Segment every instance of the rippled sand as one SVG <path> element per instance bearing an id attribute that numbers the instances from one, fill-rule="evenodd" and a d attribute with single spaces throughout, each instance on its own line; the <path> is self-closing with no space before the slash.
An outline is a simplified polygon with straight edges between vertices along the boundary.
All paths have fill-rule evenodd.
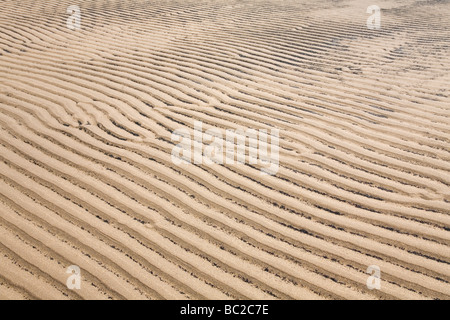
<path id="1" fill-rule="evenodd" d="M 0 299 L 450 299 L 450 1 L 381 1 L 381 29 L 368 30 L 366 23 L 370 1 L 267 1 L 187 0 L 171 1 L 82 0 L 0 1 Z M 193 131 L 196 120 L 206 129 L 280 129 L 279 171 L 274 175 L 261 175 L 260 168 L 251 164 L 177 165 L 172 161 L 172 131 L 182 128 Z M 381 290 L 368 290 L 366 269 L 373 264 L 381 269 Z M 81 8 L 81 30 L 69 30 L 66 24 L 70 4 Z M 81 290 L 69 290 L 67 267 L 74 265 L 81 269 Z"/>

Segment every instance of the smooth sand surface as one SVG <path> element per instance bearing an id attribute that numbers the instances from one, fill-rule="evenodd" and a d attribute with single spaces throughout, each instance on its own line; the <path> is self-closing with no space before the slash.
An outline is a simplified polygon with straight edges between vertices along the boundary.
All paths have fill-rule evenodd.
<path id="1" fill-rule="evenodd" d="M 380 0 L 382 29 L 368 30 L 366 9 L 374 1 L 179 0 L 175 1 L 119 0 L 1 0 L 0 9 L 0 299 L 450 299 L 450 1 Z M 220 130 L 246 128 L 280 130 L 280 163 L 277 175 L 261 175 L 260 168 L 252 164 L 177 165 L 171 160 L 173 130 L 184 128 L 192 132 L 196 121 Z M 81 9 L 81 30 L 67 29 L 67 6 L 78 5 Z M 81 290 L 68 290 L 66 269 L 74 264 L 81 269 Z M 367 268 L 373 264 L 381 269 L 381 290 L 369 290 Z"/>

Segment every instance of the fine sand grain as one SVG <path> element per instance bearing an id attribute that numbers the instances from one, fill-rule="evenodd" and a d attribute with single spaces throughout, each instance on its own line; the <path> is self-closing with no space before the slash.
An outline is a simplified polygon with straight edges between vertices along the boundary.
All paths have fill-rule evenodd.
<path id="1" fill-rule="evenodd" d="M 165 1 L 130 0 L 0 0 L 0 299 L 450 299 L 450 1 L 380 0 L 382 29 L 369 30 L 366 23 L 370 1 L 187 0 Z M 196 121 L 202 122 L 204 129 L 280 129 L 279 171 L 274 175 L 261 175 L 260 168 L 251 164 L 177 165 L 172 161 L 172 131 L 183 128 L 192 132 Z M 70 290 L 66 285 L 69 265 L 81 268 L 81 290 Z M 68 6 L 77 5 L 81 8 L 81 30 L 67 28 Z M 374 265 L 381 269 L 381 289 L 369 290 L 367 267 Z"/>

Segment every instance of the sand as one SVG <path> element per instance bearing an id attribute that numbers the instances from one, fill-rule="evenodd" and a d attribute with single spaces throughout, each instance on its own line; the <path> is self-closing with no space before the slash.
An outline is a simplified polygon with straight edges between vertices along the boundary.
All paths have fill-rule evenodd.
<path id="1" fill-rule="evenodd" d="M 78 0 L 14 1 L 2 0 L 0 10 L 0 299 L 450 299 L 450 1 L 383 0 L 376 3 L 381 9 L 381 29 L 368 29 L 366 8 L 374 1 L 179 0 L 175 1 Z M 193 132 L 196 121 L 221 131 L 242 129 L 279 130 L 279 167 L 276 174 L 262 175 L 258 164 L 175 164 L 170 156 L 175 145 L 171 134 L 179 128 Z M 68 6 L 77 5 L 81 8 L 81 30 L 67 28 Z M 69 266 L 80 267 L 80 289 L 67 287 Z M 369 265 L 380 269 L 380 288 L 367 286 Z"/>

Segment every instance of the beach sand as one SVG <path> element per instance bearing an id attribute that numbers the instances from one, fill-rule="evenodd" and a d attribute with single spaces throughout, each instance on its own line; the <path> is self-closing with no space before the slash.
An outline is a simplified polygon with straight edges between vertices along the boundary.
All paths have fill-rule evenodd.
<path id="1" fill-rule="evenodd" d="M 369 29 L 367 8 L 373 1 L 178 0 L 174 1 L 78 0 L 15 1 L 0 0 L 0 299 L 450 299 L 450 1 L 380 0 L 381 28 Z M 260 166 L 249 164 L 174 164 L 172 133 L 180 128 L 193 132 L 195 122 L 202 122 L 204 130 L 279 130 L 279 167 L 275 175 L 262 175 Z M 80 29 L 68 29 L 68 6 L 80 6 Z M 380 288 L 368 287 L 369 267 L 380 270 Z M 67 287 L 69 277 L 80 276 L 80 289 Z M 78 266 L 81 274 L 67 274 L 69 266 Z"/>

